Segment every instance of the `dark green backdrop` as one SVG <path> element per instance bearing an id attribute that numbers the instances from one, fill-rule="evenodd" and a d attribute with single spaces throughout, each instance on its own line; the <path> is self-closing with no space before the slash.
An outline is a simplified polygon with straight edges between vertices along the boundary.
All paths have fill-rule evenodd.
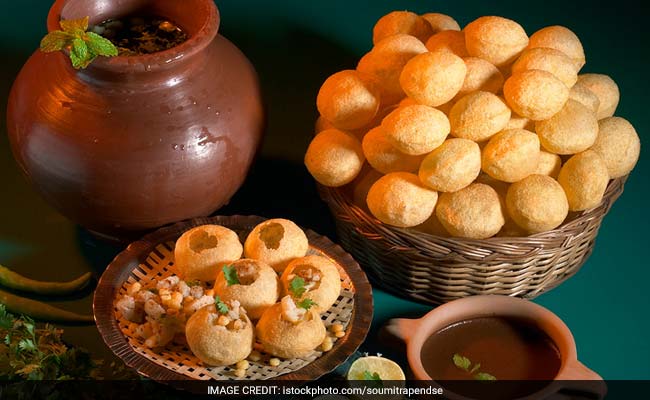
<path id="1" fill-rule="evenodd" d="M 647 177 L 650 172 L 646 145 L 650 143 L 650 120 L 648 116 L 648 16 L 640 1 L 578 1 L 556 0 L 534 1 L 366 1 L 344 0 L 312 1 L 260 1 L 233 0 L 217 2 L 222 16 L 221 31 L 244 51 L 258 68 L 269 110 L 269 127 L 261 156 L 247 183 L 223 212 L 289 217 L 301 224 L 333 237 L 333 225 L 327 210 L 317 197 L 312 181 L 302 166 L 302 156 L 309 140 L 316 115 L 315 97 L 322 80 L 335 71 L 354 67 L 358 58 L 371 47 L 371 27 L 380 16 L 395 9 L 408 9 L 419 12 L 435 11 L 451 14 L 463 25 L 482 15 L 499 15 L 515 19 L 530 33 L 546 25 L 561 24 L 573 29 L 583 41 L 588 63 L 583 71 L 607 73 L 619 84 L 622 97 L 617 113 L 634 123 L 643 143 L 641 158 L 626 186 L 626 190 L 604 221 L 593 255 L 578 274 L 560 287 L 535 300 L 558 314 L 572 330 L 577 341 L 579 359 L 607 379 L 650 379 L 649 308 L 650 267 L 645 256 L 648 249 Z M 51 3 L 45 0 L 3 0 L 0 10 L 0 108 L 2 112 L 2 126 L 0 134 L 0 174 L 2 185 L 0 203 L 0 263 L 42 279 L 66 279 L 91 269 L 99 273 L 120 249 L 97 242 L 55 212 L 34 193 L 21 176 L 8 147 L 4 114 L 10 85 L 18 71 L 45 33 L 45 19 Z M 383 351 L 375 341 L 376 331 L 388 318 L 406 315 L 420 315 L 430 308 L 405 301 L 375 290 L 375 322 L 366 350 Z M 90 348 L 98 357 L 110 358 L 95 328 L 66 328 L 66 337 L 70 342 Z M 82 311 L 90 312 L 91 296 L 88 292 L 69 301 L 56 303 Z"/>

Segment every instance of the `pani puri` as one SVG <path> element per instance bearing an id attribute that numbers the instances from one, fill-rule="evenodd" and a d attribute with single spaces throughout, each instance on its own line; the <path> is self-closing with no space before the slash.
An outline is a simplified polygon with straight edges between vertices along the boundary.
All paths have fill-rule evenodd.
<path id="1" fill-rule="evenodd" d="M 318 133 L 312 140 L 306 152 L 304 162 L 311 175 L 320 183 L 326 186 L 335 187 L 341 186 L 350 182 L 357 176 L 361 169 L 365 160 L 361 144 L 358 139 L 351 135 L 342 131 L 335 129 L 330 129 Z"/>
<path id="2" fill-rule="evenodd" d="M 381 17 L 376 23 L 373 29 L 373 44 L 377 44 L 381 40 L 387 37 L 397 34 L 407 34 L 415 37 L 424 43 L 428 37 L 432 35 L 432 29 L 430 24 L 424 19 L 413 12 L 405 11 L 393 11 Z"/>
<path id="3" fill-rule="evenodd" d="M 479 57 L 491 63 L 497 67 L 503 67 L 512 63 L 526 47 L 529 42 L 528 36 L 522 27 L 515 21 L 501 17 L 493 16 L 483 16 L 473 21 L 464 28 L 467 49 L 469 54 L 474 57 Z"/>
<path id="4" fill-rule="evenodd" d="M 480 91 L 476 91 L 462 97 L 455 103 L 450 112 L 449 117 L 451 128 L 451 134 L 456 137 L 468 139 L 478 142 L 485 141 L 504 128 L 510 120 L 511 116 L 511 112 L 507 105 L 497 96 L 493 93 Z"/>
<path id="5" fill-rule="evenodd" d="M 452 236 L 479 239 L 485 239 L 497 234 L 505 222 L 503 210 L 496 191 L 490 186 L 479 183 L 474 183 L 458 191 L 449 193 L 441 193 L 438 206 L 436 208 L 436 215 L 443 226 Z"/>
<path id="6" fill-rule="evenodd" d="M 223 269 L 219 271 L 215 281 L 214 288 L 215 293 L 224 301 L 237 300 L 247 311 L 249 317 L 254 320 L 259 319 L 264 310 L 277 302 L 280 294 L 280 288 L 276 272 L 267 264 L 261 261 L 252 259 L 240 259 L 223 268 L 230 268 L 235 274 L 238 283 L 229 282 L 225 275 Z"/>
<path id="7" fill-rule="evenodd" d="M 396 103 L 405 96 L 404 92 L 401 87 L 399 79 L 403 68 L 410 59 L 419 54 L 425 53 L 428 51 L 423 43 L 415 37 L 404 34 L 397 34 L 386 38 L 376 43 L 373 49 L 361 58 L 357 66 L 357 70 L 363 73 L 370 75 L 381 88 L 381 101 L 383 105 L 388 105 Z"/>
<path id="8" fill-rule="evenodd" d="M 305 256 L 308 250 L 309 246 L 308 240 L 304 232 L 296 224 L 289 220 L 280 218 L 266 220 L 259 224 L 249 233 L 244 244 L 244 256 L 247 258 L 252 258 L 266 263 L 272 267 L 276 272 L 281 273 L 287 265 L 292 259 Z"/>
<path id="9" fill-rule="evenodd" d="M 203 281 L 213 281 L 222 265 L 235 261 L 241 257 L 243 248 L 236 233 L 228 228 L 218 225 L 202 225 L 191 229 L 183 233 L 176 242 L 174 250 L 174 271 L 182 279 L 186 281 L 198 280 Z"/>
<path id="10" fill-rule="evenodd" d="M 352 190 L 352 200 L 354 204 L 366 210 L 367 210 L 367 205 L 366 201 L 368 192 L 370 188 L 377 180 L 383 176 L 383 174 L 368 166 L 360 172 L 360 173 L 350 185 Z"/>
<path id="11" fill-rule="evenodd" d="M 561 110 L 568 99 L 569 95 L 569 89 L 557 78 L 552 74 L 546 71 L 538 70 L 527 70 L 512 74 L 506 81 L 503 88 L 505 98 L 507 103 L 513 111 L 522 116 L 535 121 L 548 119 Z"/>
<path id="12" fill-rule="evenodd" d="M 550 48 L 540 48 L 530 48 L 524 51 L 519 58 L 515 62 L 512 67 L 512 73 L 534 69 L 547 71 L 563 82 L 569 89 L 577 82 L 578 76 L 578 71 L 574 61 L 561 51 Z"/>
<path id="13" fill-rule="evenodd" d="M 604 161 L 611 179 L 621 177 L 631 172 L 639 158 L 640 152 L 640 140 L 634 127 L 625 119 L 618 117 L 609 117 L 599 121 L 599 132 L 595 142 L 591 149 L 599 155 Z"/>
<path id="14" fill-rule="evenodd" d="M 506 205 L 509 214 L 516 224 L 531 234 L 550 230 L 555 228 L 563 222 L 568 214 L 568 205 L 567 198 L 562 187 L 555 179 L 545 175 L 533 174 L 511 185 L 506 195 Z"/>
<path id="15" fill-rule="evenodd" d="M 235 302 L 225 302 L 229 309 L 227 313 L 222 313 L 217 310 L 214 304 L 201 308 L 190 317 L 186 323 L 185 334 L 189 348 L 203 363 L 209 366 L 225 366 L 234 364 L 246 358 L 252 352 L 254 339 L 253 326 L 243 309 Z"/>
<path id="16" fill-rule="evenodd" d="M 474 57 L 465 57 L 464 60 L 467 70 L 465 78 L 462 86 L 456 97 L 458 98 L 475 91 L 482 91 L 494 93 L 498 93 L 502 88 L 504 81 L 503 74 L 492 64 L 480 58 Z"/>
<path id="17" fill-rule="evenodd" d="M 468 55 L 465 43 L 464 32 L 457 30 L 446 30 L 437 33 L 430 37 L 426 42 L 426 47 L 430 52 L 443 51 L 449 51 L 460 57 L 467 57 Z"/>
<path id="18" fill-rule="evenodd" d="M 592 208 L 598 205 L 601 201 L 609 181 L 609 176 L 607 166 L 601 157 L 595 152 L 591 150 L 587 150 L 571 157 L 564 165 L 561 169 L 558 177 L 558 181 L 565 191 L 568 201 L 570 211 L 580 211 Z"/>
<path id="19" fill-rule="evenodd" d="M 280 303 L 276 303 L 265 311 L 256 326 L 256 335 L 265 352 L 281 358 L 301 358 L 307 356 L 322 343 L 327 334 L 326 329 L 318 313 L 313 307 L 308 310 L 300 308 L 295 304 L 290 296 L 285 296 Z"/>
<path id="20" fill-rule="evenodd" d="M 420 16 L 428 22 L 432 29 L 432 34 L 435 34 L 441 31 L 451 30 L 460 31 L 460 27 L 458 23 L 451 17 L 447 15 L 439 13 L 427 13 Z"/>
<path id="21" fill-rule="evenodd" d="M 578 37 L 572 31 L 565 27 L 561 26 L 550 26 L 541 29 L 533 34 L 530 39 L 528 48 L 551 48 L 560 51 L 573 60 L 577 71 L 580 70 L 585 63 L 585 55 L 583 47 Z"/>
<path id="22" fill-rule="evenodd" d="M 450 235 L 438 219 L 435 209 L 431 216 L 425 221 L 423 223 L 412 228 L 413 229 L 418 231 L 436 236 L 445 237 L 450 237 Z"/>
<path id="23" fill-rule="evenodd" d="M 368 207 L 373 215 L 381 221 L 387 224 L 400 227 L 411 227 L 421 224 L 431 216 L 438 198 L 437 192 L 426 188 L 420 181 L 417 175 L 404 172 L 395 172 L 386 175 L 376 181 L 369 190 L 367 200 Z"/>
<path id="24" fill-rule="evenodd" d="M 539 160 L 537 168 L 534 173 L 536 174 L 550 176 L 556 180 L 562 165 L 560 156 L 546 151 L 541 150 L 540 153 Z"/>
<path id="25" fill-rule="evenodd" d="M 400 84 L 405 93 L 419 103 L 434 107 L 444 104 L 453 99 L 462 87 L 467 69 L 463 59 L 448 51 L 437 51 L 420 54 L 409 60 L 404 67 L 400 75 Z"/>
<path id="26" fill-rule="evenodd" d="M 317 98 L 317 108 L 322 116 L 338 129 L 357 129 L 369 123 L 375 116 L 378 110 L 380 102 L 380 93 L 379 89 L 372 80 L 370 76 L 355 70 L 345 70 L 336 73 L 327 78 L 320 89 Z"/>
<path id="27" fill-rule="evenodd" d="M 569 98 L 579 102 L 585 106 L 589 109 L 595 114 L 597 114 L 600 105 L 600 101 L 598 97 L 589 89 L 584 85 L 577 82 L 570 90 L 569 94 Z"/>
<path id="28" fill-rule="evenodd" d="M 442 144 L 450 131 L 450 126 L 449 121 L 446 115 L 437 109 L 423 105 L 409 105 L 411 106 L 399 107 L 385 117 L 381 124 L 381 128 L 385 137 L 395 148 L 403 153 L 410 155 L 422 155 L 430 152 Z"/>
<path id="29" fill-rule="evenodd" d="M 374 169 L 385 174 L 392 172 L 404 171 L 405 172 L 413 172 L 417 171 L 424 156 L 422 155 L 418 156 L 410 155 L 403 153 L 393 146 L 386 138 L 380 125 L 370 130 L 364 137 L 362 144 L 363 151 L 367 161 Z"/>
<path id="30" fill-rule="evenodd" d="M 517 128 L 520 129 L 524 129 L 530 131 L 535 131 L 535 122 L 527 118 L 520 116 L 512 111 L 510 119 L 504 128 L 504 130 Z"/>
<path id="31" fill-rule="evenodd" d="M 592 146 L 596 139 L 599 129 L 598 122 L 594 113 L 582 104 L 576 101 L 569 99 L 560 111 L 547 120 L 539 121 L 535 122 L 535 130 L 539 137 L 542 146 L 547 150 L 556 154 L 574 154 L 585 150 Z"/>
<path id="32" fill-rule="evenodd" d="M 341 278 L 338 270 L 335 264 L 325 257 L 314 255 L 310 255 L 301 258 L 295 259 L 289 263 L 282 275 L 281 280 L 284 295 L 290 295 L 297 301 L 306 298 L 310 298 L 316 303 L 313 307 L 317 312 L 322 313 L 328 310 L 337 300 L 341 290 Z M 298 293 L 302 290 L 292 290 L 292 282 L 298 278 L 302 279 L 304 291 L 303 293 Z"/>
<path id="33" fill-rule="evenodd" d="M 521 129 L 512 129 L 499 132 L 493 136 L 483 150 L 482 157 L 482 170 L 495 179 L 507 182 L 516 182 L 535 172 L 539 163 L 540 147 L 540 143 L 538 137 L 535 133 Z"/>
<path id="34" fill-rule="evenodd" d="M 578 76 L 578 84 L 582 85 L 594 93 L 599 98 L 599 106 L 596 115 L 598 120 L 613 116 L 620 100 L 620 93 L 617 85 L 609 76 L 601 74 L 583 74 Z"/>
<path id="35" fill-rule="evenodd" d="M 440 146 L 427 155 L 422 162 L 419 169 L 419 177 L 421 182 L 426 186 L 437 191 L 444 192 L 453 192 L 461 189 L 467 186 L 473 182 L 481 171 L 481 153 L 478 145 L 471 140 L 459 138 L 453 138 L 447 140 Z"/>

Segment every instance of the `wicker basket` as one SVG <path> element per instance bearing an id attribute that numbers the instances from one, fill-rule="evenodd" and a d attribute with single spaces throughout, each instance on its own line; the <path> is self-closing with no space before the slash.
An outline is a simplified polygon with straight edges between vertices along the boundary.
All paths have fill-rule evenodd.
<path id="1" fill-rule="evenodd" d="M 495 237 L 484 240 L 439 237 L 413 230 L 399 228 L 383 224 L 368 212 L 353 204 L 343 190 L 319 186 L 320 195 L 328 205 L 335 218 L 339 242 L 362 266 L 374 285 L 394 294 L 424 303 L 439 304 L 471 295 L 492 294 L 507 295 L 531 299 L 557 286 L 577 272 L 591 254 L 601 222 L 614 202 L 623 192 L 626 176 L 610 181 L 602 203 L 595 208 L 579 213 L 573 213 L 565 223 L 554 230 L 525 237 Z"/>

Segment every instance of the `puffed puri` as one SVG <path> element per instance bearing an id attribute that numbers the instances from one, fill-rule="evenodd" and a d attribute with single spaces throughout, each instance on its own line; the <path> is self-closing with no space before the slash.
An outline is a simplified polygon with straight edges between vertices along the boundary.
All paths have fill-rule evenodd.
<path id="1" fill-rule="evenodd" d="M 295 275 L 296 271 L 302 267 L 309 267 L 317 270 L 320 274 L 320 279 L 315 287 L 306 291 L 299 299 L 310 298 L 315 302 L 313 308 L 321 314 L 329 310 L 339 297 L 341 289 L 341 277 L 336 265 L 326 257 L 315 255 L 307 255 L 307 256 L 295 259 L 290 262 L 280 278 L 284 295 L 292 295 L 290 289 L 291 279 L 291 275 Z"/>
<path id="2" fill-rule="evenodd" d="M 415 13 L 407 11 L 393 11 L 383 16 L 378 20 L 373 28 L 373 44 L 377 44 L 381 40 L 387 37 L 397 34 L 408 34 L 417 38 L 424 43 L 433 33 L 431 25 L 424 19 Z"/>
<path id="3" fill-rule="evenodd" d="M 446 138 L 450 131 L 450 124 L 446 115 L 442 112 L 434 108 L 424 105 L 417 104 L 399 107 L 386 116 L 381 124 L 381 128 L 387 140 L 396 148 L 403 153 L 413 155 L 422 155 L 430 152 L 442 144 Z"/>
<path id="4" fill-rule="evenodd" d="M 493 178 L 502 181 L 511 183 L 518 181 L 535 172 L 538 166 L 540 154 L 540 143 L 538 137 L 535 133 L 522 129 L 511 129 L 500 132 L 493 136 L 484 148 L 482 152 L 482 170 Z"/>
<path id="5" fill-rule="evenodd" d="M 505 100 L 513 111 L 519 115 L 535 121 L 544 120 L 550 118 L 562 109 L 569 97 L 569 90 L 566 85 L 552 74 L 546 71 L 538 70 L 525 70 L 512 74 L 506 81 L 503 88 Z"/>
<path id="6" fill-rule="evenodd" d="M 335 129 L 328 129 L 317 134 L 309 145 L 305 155 L 304 162 L 311 175 L 320 183 L 326 186 L 333 187 L 338 187 L 346 184 L 352 181 L 360 172 L 365 160 L 361 144 L 357 138 L 345 132 Z"/>
<path id="7" fill-rule="evenodd" d="M 561 110 L 550 118 L 546 120 L 536 122 L 535 129 L 539 137 L 542 146 L 549 151 L 558 154 L 565 155 L 578 153 L 587 149 L 593 145 L 597 137 L 599 128 L 596 116 L 592 111 L 582 104 L 574 100 L 569 99 Z"/>
<path id="8" fill-rule="evenodd" d="M 526 47 L 529 42 L 528 36 L 522 26 L 516 22 L 506 18 L 495 16 L 483 16 L 468 24 L 464 29 L 467 49 L 469 54 L 474 57 L 478 57 L 488 61 L 498 67 L 503 67 L 512 63 Z"/>
<path id="9" fill-rule="evenodd" d="M 578 37 L 572 31 L 565 27 L 556 25 L 543 28 L 531 35 L 528 48 L 551 48 L 562 52 L 572 59 L 577 71 L 585 64 L 585 55 L 583 47 Z"/>
<path id="10" fill-rule="evenodd" d="M 440 50 L 435 52 L 423 53 L 412 58 L 404 67 L 400 75 L 400 84 L 405 93 L 419 103 L 434 107 L 444 104 L 453 99 L 462 88 L 467 70 L 464 60 L 450 51 Z"/>
<path id="11" fill-rule="evenodd" d="M 477 91 L 466 95 L 458 100 L 451 109 L 449 116 L 451 128 L 451 134 L 456 137 L 468 139 L 478 142 L 484 141 L 505 128 L 511 117 L 511 110 L 502 99 L 493 93 L 481 91 Z"/>
<path id="12" fill-rule="evenodd" d="M 472 183 L 477 177 L 481 170 L 481 154 L 478 144 L 471 140 L 458 138 L 453 138 L 447 140 L 439 147 L 425 157 L 419 169 L 419 177 L 422 183 L 428 187 L 440 192 L 453 192 L 461 189 Z"/>
<path id="13" fill-rule="evenodd" d="M 625 119 L 618 117 L 609 117 L 599 121 L 599 132 L 596 140 L 591 149 L 597 153 L 604 161 L 611 179 L 621 177 L 630 173 L 638 161 L 640 153 L 640 139 L 634 127 Z"/>
<path id="14" fill-rule="evenodd" d="M 558 177 L 558 181 L 565 191 L 568 201 L 570 211 L 581 211 L 593 208 L 600 204 L 607 187 L 609 180 L 609 175 L 605 162 L 597 153 L 592 150 L 587 150 L 571 157 L 562 167 Z"/>
<path id="15" fill-rule="evenodd" d="M 436 215 L 443 226 L 452 236 L 476 239 L 485 239 L 493 236 L 499 232 L 505 222 L 504 213 L 498 194 L 493 188 L 485 184 L 474 183 L 461 190 L 449 193 L 441 193 L 436 210 Z"/>
<path id="16" fill-rule="evenodd" d="M 603 74 L 583 74 L 578 76 L 578 80 L 577 84 L 584 86 L 596 95 L 599 100 L 599 106 L 596 115 L 598 120 L 599 120 L 613 116 L 617 108 L 620 98 L 620 92 L 618 86 L 612 78 Z"/>
<path id="17" fill-rule="evenodd" d="M 512 73 L 533 69 L 544 70 L 552 74 L 560 80 L 570 89 L 577 81 L 578 77 L 578 71 L 573 60 L 560 51 L 550 48 L 529 48 L 522 53 L 512 67 Z"/>
<path id="18" fill-rule="evenodd" d="M 249 233 L 244 244 L 244 256 L 264 262 L 271 266 L 276 272 L 281 273 L 289 262 L 293 259 L 305 256 L 309 248 L 309 244 L 308 239 L 303 231 L 292 221 L 280 218 L 266 220 L 259 224 Z"/>
<path id="19" fill-rule="evenodd" d="M 438 200 L 438 193 L 424 186 L 420 181 L 417 175 L 403 172 L 394 172 L 386 175 L 377 180 L 370 188 L 367 199 L 368 208 L 374 216 L 382 222 L 391 225 L 401 227 L 411 227 L 421 224 L 431 216 Z"/>
<path id="20" fill-rule="evenodd" d="M 369 76 L 354 70 L 344 70 L 334 74 L 327 78 L 321 87 L 317 96 L 317 107 L 320 114 L 338 129 L 348 130 L 355 129 L 365 126 L 375 117 L 380 105 L 380 90 Z"/>
<path id="21" fill-rule="evenodd" d="M 546 175 L 534 174 L 510 185 L 506 197 L 507 211 L 516 224 L 531 234 L 548 231 L 560 225 L 567 217 L 569 208 L 567 198 L 561 185 L 554 179 Z"/>
<path id="22" fill-rule="evenodd" d="M 384 174 L 392 172 L 397 172 L 401 171 L 408 172 L 413 172 L 417 171 L 424 157 L 423 155 L 410 155 L 402 152 L 391 144 L 384 134 L 381 125 L 370 130 L 364 137 L 362 143 L 363 151 L 367 161 L 374 169 Z"/>

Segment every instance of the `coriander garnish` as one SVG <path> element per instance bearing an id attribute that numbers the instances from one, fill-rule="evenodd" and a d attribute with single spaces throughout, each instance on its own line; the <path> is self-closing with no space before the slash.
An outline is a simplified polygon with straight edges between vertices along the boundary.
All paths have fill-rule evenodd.
<path id="1" fill-rule="evenodd" d="M 53 31 L 48 33 L 42 40 L 40 44 L 41 51 L 46 52 L 50 52 L 59 51 L 65 49 L 69 50 L 69 56 L 75 69 L 85 68 L 98 56 L 118 56 L 118 49 L 107 39 L 93 32 L 87 32 L 89 17 L 72 20 L 61 20 L 59 23 L 62 30 Z"/>
<path id="2" fill-rule="evenodd" d="M 215 296 L 215 305 L 217 309 L 218 312 L 222 314 L 227 314 L 229 311 L 229 307 L 222 301 L 221 300 L 219 296 Z"/>
<path id="3" fill-rule="evenodd" d="M 289 286 L 289 290 L 295 298 L 299 298 L 303 295 L 306 290 L 305 285 L 305 281 L 302 277 L 298 276 L 296 276 L 290 281 Z"/>
<path id="4" fill-rule="evenodd" d="M 496 377 L 488 373 L 480 371 L 481 364 L 477 363 L 472 366 L 472 363 L 470 359 L 461 355 L 456 353 L 452 358 L 454 365 L 458 368 L 469 373 L 475 380 L 490 381 L 496 380 Z"/>
<path id="5" fill-rule="evenodd" d="M 309 298 L 306 298 L 300 301 L 296 304 L 297 306 L 306 310 L 308 310 L 313 306 L 318 304 L 313 301 L 313 300 Z"/>
<path id="6" fill-rule="evenodd" d="M 240 281 L 235 266 L 231 265 L 223 265 L 222 270 L 228 286 L 230 286 L 236 284 L 240 284 Z"/>

